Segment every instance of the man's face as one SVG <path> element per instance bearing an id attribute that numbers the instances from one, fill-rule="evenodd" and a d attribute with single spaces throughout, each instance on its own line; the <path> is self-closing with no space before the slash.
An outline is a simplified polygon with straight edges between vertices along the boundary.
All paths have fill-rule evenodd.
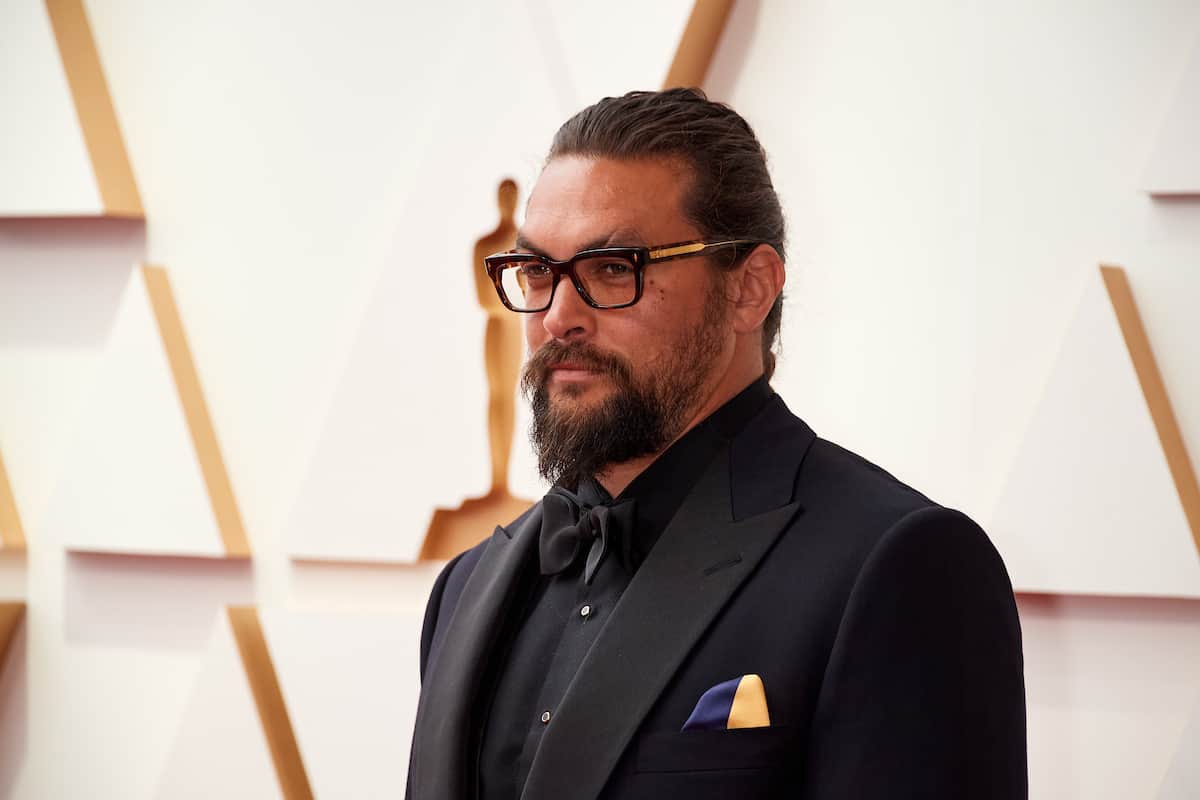
<path id="1" fill-rule="evenodd" d="M 566 277 L 560 281 L 548 311 L 525 315 L 525 330 L 530 357 L 523 383 L 535 411 L 533 437 L 543 475 L 554 481 L 603 472 L 603 466 L 655 453 L 674 439 L 707 397 L 723 362 L 731 360 L 735 338 L 729 325 L 721 278 L 702 257 L 647 265 L 642 299 L 630 308 L 602 310 L 587 306 Z M 552 160 L 544 170 L 530 198 L 517 246 L 562 261 L 582 250 L 606 246 L 652 246 L 701 239 L 700 232 L 684 219 L 680 203 L 691 178 L 684 167 L 668 161 L 634 161 L 565 157 Z"/>

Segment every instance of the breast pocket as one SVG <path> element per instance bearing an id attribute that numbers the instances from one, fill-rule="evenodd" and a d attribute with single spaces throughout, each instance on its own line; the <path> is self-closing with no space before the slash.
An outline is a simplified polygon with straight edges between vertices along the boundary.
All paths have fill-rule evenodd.
<path id="1" fill-rule="evenodd" d="M 765 770 L 779 768 L 795 760 L 798 755 L 792 728 L 778 726 L 721 730 L 697 730 L 678 732 L 673 731 L 644 734 L 638 742 L 634 768 L 637 773 L 701 772 L 739 770 Z"/>

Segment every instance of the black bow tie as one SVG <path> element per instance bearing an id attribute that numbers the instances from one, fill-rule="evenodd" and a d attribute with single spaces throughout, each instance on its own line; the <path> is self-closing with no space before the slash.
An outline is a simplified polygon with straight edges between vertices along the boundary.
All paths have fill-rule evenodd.
<path id="1" fill-rule="evenodd" d="M 624 539 L 624 549 L 629 549 L 634 529 L 635 511 L 634 500 L 628 500 L 613 504 L 588 505 L 577 495 L 557 485 L 542 500 L 542 522 L 539 541 L 540 567 L 542 575 L 554 575 L 566 570 L 576 563 L 581 553 L 587 553 L 584 575 L 586 583 L 590 584 L 598 568 L 618 538 Z"/>

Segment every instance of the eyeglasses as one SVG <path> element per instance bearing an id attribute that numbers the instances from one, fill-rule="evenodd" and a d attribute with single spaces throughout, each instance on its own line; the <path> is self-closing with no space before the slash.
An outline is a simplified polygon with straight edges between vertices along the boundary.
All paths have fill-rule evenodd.
<path id="1" fill-rule="evenodd" d="M 728 248 L 750 248 L 761 243 L 753 240 L 728 240 L 714 242 L 694 241 L 651 247 L 608 247 L 581 251 L 566 261 L 556 261 L 533 253 L 499 253 L 484 258 L 487 271 L 503 304 L 510 310 L 525 313 L 541 312 L 549 308 L 560 280 L 566 274 L 584 302 L 595 309 L 615 309 L 629 307 L 638 302 L 643 293 L 643 274 L 647 265 Z"/>

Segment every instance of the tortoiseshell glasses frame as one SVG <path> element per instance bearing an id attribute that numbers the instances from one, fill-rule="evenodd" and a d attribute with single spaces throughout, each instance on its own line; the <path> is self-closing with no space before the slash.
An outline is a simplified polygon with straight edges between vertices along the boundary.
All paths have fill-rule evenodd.
<path id="1" fill-rule="evenodd" d="M 585 250 L 564 261 L 557 261 L 538 254 L 509 252 L 490 255 L 484 259 L 486 269 L 504 306 L 518 313 L 537 313 L 549 309 L 561 277 L 567 276 L 583 301 L 592 308 L 606 310 L 626 308 L 641 300 L 644 284 L 644 270 L 650 264 L 695 256 L 729 248 L 740 248 L 748 251 L 763 242 L 739 239 L 715 241 L 690 241 L 650 247 L 609 247 Z"/>

